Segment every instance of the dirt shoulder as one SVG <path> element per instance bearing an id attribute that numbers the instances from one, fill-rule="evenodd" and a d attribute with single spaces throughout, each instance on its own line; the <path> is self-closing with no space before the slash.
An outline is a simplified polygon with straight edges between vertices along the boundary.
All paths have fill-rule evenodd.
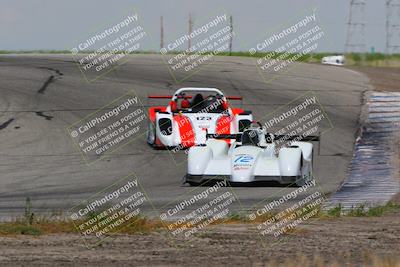
<path id="1" fill-rule="evenodd" d="M 387 91 L 400 92 L 400 67 L 347 67 L 350 69 L 363 73 L 370 78 L 370 81 L 377 91 Z"/>
<path id="2" fill-rule="evenodd" d="M 188 244 L 178 239 L 173 244 L 165 231 L 145 234 L 123 235 L 117 235 L 93 249 L 86 248 L 79 234 L 55 234 L 36 237 L 26 236 L 0 237 L 0 265 L 99 265 L 132 265 L 137 266 L 172 265 L 217 266 L 237 265 L 250 266 L 262 266 L 273 261 L 282 263 L 288 259 L 292 261 L 298 254 L 301 259 L 306 261 L 320 256 L 319 265 L 324 266 L 329 262 L 335 261 L 342 265 L 354 266 L 370 261 L 371 256 L 387 257 L 400 263 L 400 213 L 396 212 L 379 217 L 350 217 L 330 219 L 311 220 L 299 227 L 297 231 L 277 238 L 271 237 L 263 237 L 263 244 L 254 225 L 244 224 L 233 224 L 213 226 L 201 233 L 195 235 Z"/>

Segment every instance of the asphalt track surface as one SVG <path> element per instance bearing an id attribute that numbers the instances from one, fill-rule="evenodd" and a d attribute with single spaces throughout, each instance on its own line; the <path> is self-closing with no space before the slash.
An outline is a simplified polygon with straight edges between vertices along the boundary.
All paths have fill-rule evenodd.
<path id="1" fill-rule="evenodd" d="M 186 172 L 185 165 L 175 166 L 168 151 L 157 151 L 150 148 L 143 140 L 124 147 L 107 158 L 89 166 L 85 165 L 65 131 L 66 127 L 121 96 L 129 90 L 134 89 L 145 103 L 148 94 L 170 94 L 180 87 L 218 87 L 228 95 L 240 95 L 244 97 L 243 108 L 253 111 L 254 118 L 260 118 L 310 90 L 314 91 L 335 127 L 323 135 L 321 145 L 314 155 L 314 172 L 324 193 L 328 194 L 335 191 L 344 179 L 350 161 L 359 124 L 359 116 L 364 90 L 372 90 L 367 77 L 354 71 L 339 67 L 314 64 L 299 64 L 282 75 L 270 74 L 268 83 L 261 77 L 252 59 L 235 57 L 219 57 L 212 63 L 180 84 L 175 82 L 159 55 L 131 55 L 127 63 L 116 68 L 105 76 L 93 82 L 86 82 L 71 55 L 9 55 L 0 57 L 0 216 L 4 218 L 22 214 L 26 197 L 31 197 L 34 212 L 66 212 L 74 205 L 110 185 L 119 178 L 135 171 L 156 209 L 194 189 L 182 184 L 182 178 Z M 294 189 L 267 184 L 262 186 L 232 187 L 240 202 L 235 203 L 231 210 L 252 209 L 260 200 L 276 198 Z M 155 214 L 148 205 L 148 213 Z"/>

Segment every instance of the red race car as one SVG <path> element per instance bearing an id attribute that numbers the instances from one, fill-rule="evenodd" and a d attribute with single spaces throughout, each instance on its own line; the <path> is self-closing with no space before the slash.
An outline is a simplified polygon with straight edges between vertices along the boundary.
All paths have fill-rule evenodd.
<path id="1" fill-rule="evenodd" d="M 242 100 L 243 97 L 225 96 L 221 90 L 214 88 L 181 88 L 175 92 L 173 96 L 162 96 L 152 95 L 148 97 L 151 99 L 170 99 L 169 103 L 166 107 L 160 106 L 149 108 L 149 129 L 147 139 L 148 144 L 155 148 L 174 147 L 187 148 L 196 145 L 204 144 L 207 133 L 216 135 L 221 134 L 225 135 L 230 134 L 236 134 L 241 132 L 250 125 L 253 120 L 251 112 L 238 108 L 230 107 L 228 100 Z M 228 138 L 227 142 L 231 142 Z"/>

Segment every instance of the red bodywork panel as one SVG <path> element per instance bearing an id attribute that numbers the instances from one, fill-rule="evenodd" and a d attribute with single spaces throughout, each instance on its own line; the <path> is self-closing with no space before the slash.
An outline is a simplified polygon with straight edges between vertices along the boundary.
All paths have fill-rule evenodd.
<path id="1" fill-rule="evenodd" d="M 183 147 L 190 147 L 194 145 L 195 143 L 195 133 L 193 129 L 191 124 L 190 119 L 183 115 L 176 115 L 172 118 L 178 123 L 179 127 L 179 131 L 181 139 L 181 143 Z"/>
<path id="2" fill-rule="evenodd" d="M 150 107 L 149 110 L 149 116 L 151 121 L 154 122 L 155 122 L 156 114 L 156 109 L 158 113 L 159 111 L 164 112 L 166 111 L 166 107 L 160 106 L 156 107 Z"/>
<path id="3" fill-rule="evenodd" d="M 229 134 L 231 133 L 231 129 L 230 125 L 233 118 L 232 118 L 228 116 L 224 115 L 217 120 L 216 131 L 217 134 Z"/>
<path id="4" fill-rule="evenodd" d="M 239 114 L 244 112 L 244 109 L 240 108 L 230 108 L 232 109 L 232 113 L 235 115 Z"/>
<path id="5" fill-rule="evenodd" d="M 224 115 L 218 119 L 216 127 L 216 133 L 219 134 L 231 134 L 231 123 L 234 118 L 234 116 L 230 116 Z M 228 140 L 224 140 L 229 144 L 231 143 L 231 140 L 229 138 Z"/>

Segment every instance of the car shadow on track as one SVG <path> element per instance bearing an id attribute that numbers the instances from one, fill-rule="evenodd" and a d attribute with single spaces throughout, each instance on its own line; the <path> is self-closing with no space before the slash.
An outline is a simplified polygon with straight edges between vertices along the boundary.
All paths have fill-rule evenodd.
<path id="1" fill-rule="evenodd" d="M 296 184 L 282 184 L 278 182 L 274 181 L 260 181 L 243 183 L 237 182 L 231 182 L 227 181 L 227 186 L 236 187 L 245 187 L 243 188 L 250 187 L 281 187 L 279 188 L 286 187 L 297 187 Z M 200 187 L 210 187 L 215 185 L 219 180 L 210 180 L 196 186 Z"/>

